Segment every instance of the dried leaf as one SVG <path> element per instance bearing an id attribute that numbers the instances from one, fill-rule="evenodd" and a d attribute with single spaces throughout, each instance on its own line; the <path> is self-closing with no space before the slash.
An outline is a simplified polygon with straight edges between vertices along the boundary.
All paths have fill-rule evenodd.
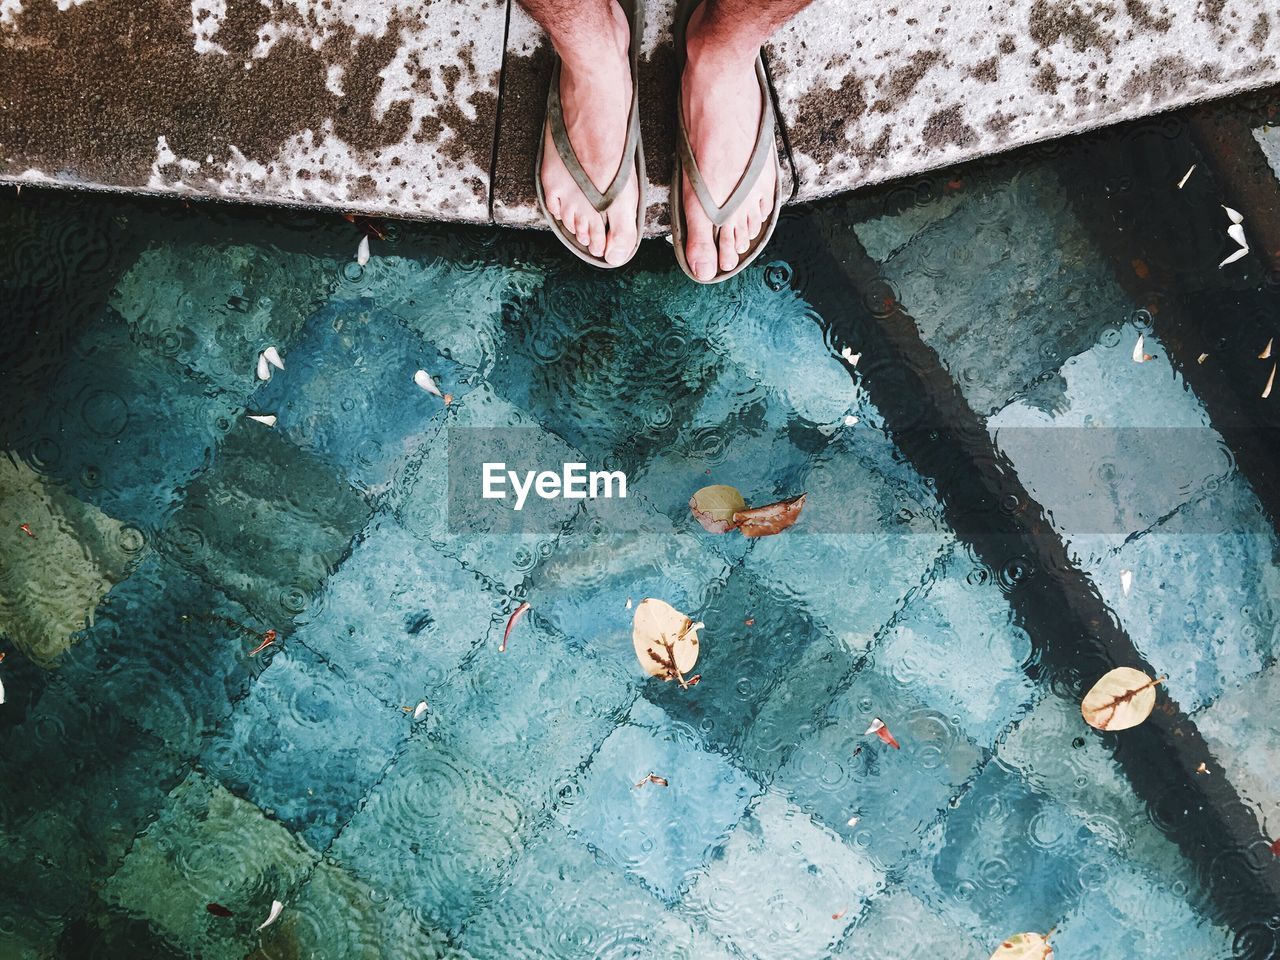
<path id="1" fill-rule="evenodd" d="M 518 622 L 531 608 L 529 602 L 521 602 L 511 614 L 506 625 L 501 645 L 498 652 L 505 652 L 508 639 L 513 629 Z"/>
<path id="2" fill-rule="evenodd" d="M 626 601 L 626 609 L 631 610 L 633 607 L 633 603 L 632 598 L 628 597 Z"/>
<path id="3" fill-rule="evenodd" d="M 256 367 L 256 375 L 259 380 L 268 381 L 271 376 L 270 366 L 264 354 L 258 356 Z"/>
<path id="4" fill-rule="evenodd" d="M 1128 598 L 1132 587 L 1133 575 L 1132 570 L 1120 570 L 1120 577 L 1123 595 Z"/>
<path id="5" fill-rule="evenodd" d="M 1177 184 L 1177 187 L 1180 191 L 1185 185 L 1196 168 L 1196 164 L 1192 164 Z"/>
<path id="6" fill-rule="evenodd" d="M 424 370 L 418 370 L 414 376 L 414 380 L 415 384 L 425 391 L 442 398 L 442 393 L 431 375 Z"/>
<path id="7" fill-rule="evenodd" d="M 1273 366 L 1261 396 L 1264 399 L 1268 398 L 1272 389 L 1276 372 L 1276 364 L 1273 362 Z"/>
<path id="8" fill-rule="evenodd" d="M 428 704 L 425 700 L 418 703 L 414 709 L 412 714 L 414 721 L 419 719 L 428 711 Z"/>
<path id="9" fill-rule="evenodd" d="M 273 366 L 280 370 L 285 369 L 282 359 L 276 347 L 273 345 L 266 348 L 262 356 Z"/>
<path id="10" fill-rule="evenodd" d="M 255 649 L 250 652 L 248 656 L 252 657 L 274 643 L 277 638 L 277 632 L 273 629 L 268 629 L 262 636 L 260 644 Z"/>
<path id="11" fill-rule="evenodd" d="M 1006 939 L 992 955 L 990 960 L 1052 960 L 1054 953 L 1047 936 L 1036 933 L 1021 933 Z"/>
<path id="12" fill-rule="evenodd" d="M 1272 853 L 1280 857 L 1280 839 L 1278 839 L 1272 843 L 1269 848 Z"/>
<path id="13" fill-rule="evenodd" d="M 1210 356 L 1206 353 L 1201 353 L 1197 359 L 1197 364 L 1203 364 L 1206 359 Z"/>
<path id="14" fill-rule="evenodd" d="M 855 367 L 858 365 L 861 357 L 861 353 L 854 353 L 850 347 L 844 347 L 841 351 L 841 357 Z"/>
<path id="15" fill-rule="evenodd" d="M 1232 208 L 1222 205 L 1222 207 L 1233 224 L 1242 224 L 1243 220 L 1242 214 Z"/>
<path id="16" fill-rule="evenodd" d="M 1269 359 L 1271 356 L 1274 337 L 1268 340 L 1268 341 L 1262 352 L 1258 355 L 1258 359 Z"/>
<path id="17" fill-rule="evenodd" d="M 1196 770 L 1196 774 L 1202 774 L 1207 775 L 1210 773 L 1205 762 L 1201 762 L 1198 766 Z"/>
<path id="18" fill-rule="evenodd" d="M 1220 269 L 1242 258 L 1250 252 L 1247 246 L 1238 249 L 1233 253 L 1224 259 L 1219 265 Z"/>
<path id="19" fill-rule="evenodd" d="M 1227 233 L 1230 238 L 1236 241 L 1238 245 L 1247 249 L 1248 245 L 1242 224 L 1233 224 L 1227 228 Z"/>
<path id="20" fill-rule="evenodd" d="M 669 783 L 667 779 L 650 772 L 644 778 L 633 785 L 633 789 L 637 789 L 649 783 L 653 783 L 657 786 L 668 787 Z"/>
<path id="21" fill-rule="evenodd" d="M 733 515 L 733 519 L 743 535 L 752 538 L 777 534 L 787 529 L 799 519 L 807 494 L 802 494 L 797 497 L 762 506 L 739 511 Z"/>
<path id="22" fill-rule="evenodd" d="M 1081 711 L 1084 719 L 1090 726 L 1102 730 L 1121 730 L 1133 727 L 1143 722 L 1151 713 L 1156 701 L 1156 685 L 1163 681 L 1164 677 L 1154 680 L 1141 671 L 1127 667 L 1119 667 L 1108 672 L 1091 688 L 1082 701 Z"/>
<path id="23" fill-rule="evenodd" d="M 846 914 L 848 908 L 846 907 L 833 914 L 832 915 L 832 919 L 837 921 L 843 918 Z"/>
<path id="24" fill-rule="evenodd" d="M 712 485 L 701 488 L 690 498 L 689 505 L 693 515 L 707 532 L 715 534 L 726 533 L 737 526 L 733 519 L 736 513 L 747 510 L 746 503 L 740 492 L 734 487 L 725 485 Z"/>
<path id="25" fill-rule="evenodd" d="M 229 918 L 233 916 L 233 912 L 226 907 L 215 902 L 209 902 L 206 907 L 207 912 L 217 917 Z"/>
<path id="26" fill-rule="evenodd" d="M 370 256 L 369 236 L 363 236 L 358 246 L 356 258 L 358 265 L 363 266 L 368 263 Z"/>
<path id="27" fill-rule="evenodd" d="M 865 732 L 865 735 L 875 734 L 884 742 L 895 749 L 900 749 L 900 745 L 880 718 L 873 718 L 872 723 Z"/>
<path id="28" fill-rule="evenodd" d="M 860 819 L 859 817 L 853 815 L 847 822 L 847 826 L 852 827 L 856 827 Z"/>
<path id="29" fill-rule="evenodd" d="M 701 622 L 694 622 L 662 600 L 647 597 L 637 605 L 633 619 L 633 645 L 641 666 L 649 675 L 679 682 L 682 687 L 692 686 L 698 678 L 686 679 L 685 675 L 693 669 L 699 654 L 698 630 L 704 626 Z"/>
<path id="30" fill-rule="evenodd" d="M 1144 353 L 1144 335 L 1140 333 L 1132 353 L 1132 358 L 1135 363 L 1142 363 L 1151 360 L 1154 356 Z"/>
<path id="31" fill-rule="evenodd" d="M 283 903 L 277 900 L 273 900 L 269 913 L 264 922 L 257 927 L 257 931 L 261 931 L 275 922 L 280 915 L 283 909 Z"/>
<path id="32" fill-rule="evenodd" d="M 36 539 L 37 537 L 32 530 L 27 522 L 19 525 L 19 529 L 26 534 L 29 538 Z"/>
<path id="33" fill-rule="evenodd" d="M 3 704 L 5 701 L 5 691 L 4 686 L 2 681 L 0 681 L 0 704 Z"/>
<path id="34" fill-rule="evenodd" d="M 268 427 L 274 427 L 277 422 L 277 415 L 248 415 L 248 418 L 259 423 L 263 424 Z"/>

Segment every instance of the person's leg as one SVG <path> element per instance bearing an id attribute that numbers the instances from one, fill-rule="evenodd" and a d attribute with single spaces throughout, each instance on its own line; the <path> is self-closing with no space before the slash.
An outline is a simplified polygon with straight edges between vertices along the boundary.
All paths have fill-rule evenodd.
<path id="1" fill-rule="evenodd" d="M 587 176 L 603 191 L 615 176 L 625 144 L 632 91 L 629 58 L 629 27 L 625 13 L 614 0 L 518 0 L 549 35 L 561 60 L 560 92 L 568 137 Z M 547 209 L 594 254 L 615 265 L 624 261 L 635 245 L 637 233 L 635 213 L 639 198 L 639 185 L 634 173 L 615 202 L 607 233 L 602 215 L 587 201 L 560 158 L 548 132 L 543 145 L 542 180 Z"/>
<path id="2" fill-rule="evenodd" d="M 706 0 L 692 14 L 686 38 L 686 61 L 681 90 L 685 119 L 695 159 L 714 199 L 720 204 L 726 200 L 747 167 L 757 135 L 764 105 L 755 71 L 755 59 L 762 44 L 791 17 L 812 0 Z M 686 258 L 695 276 L 708 281 L 720 270 L 732 270 L 772 211 L 776 174 L 771 165 L 766 167 L 747 200 L 721 230 L 718 248 L 713 239 L 712 224 L 703 211 L 686 177 L 684 184 L 683 204 L 687 221 Z"/>

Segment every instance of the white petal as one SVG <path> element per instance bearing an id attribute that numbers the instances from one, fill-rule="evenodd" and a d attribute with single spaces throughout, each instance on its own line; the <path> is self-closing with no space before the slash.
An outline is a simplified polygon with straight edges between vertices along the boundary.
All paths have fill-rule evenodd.
<path id="1" fill-rule="evenodd" d="M 1267 359 L 1271 357 L 1272 352 L 1273 340 L 1275 338 L 1269 339 L 1263 351 L 1258 355 L 1258 359 Z"/>
<path id="2" fill-rule="evenodd" d="M 1222 261 L 1219 266 L 1221 268 L 1240 259 L 1249 253 L 1249 248 L 1246 246 L 1237 250 Z"/>
<path id="3" fill-rule="evenodd" d="M 362 266 L 368 263 L 370 257 L 369 242 L 368 235 L 362 238 L 358 247 L 356 259 L 358 264 Z"/>
<path id="4" fill-rule="evenodd" d="M 2 682 L 0 682 L 0 704 L 3 704 L 5 701 L 5 694 L 4 687 Z"/>
<path id="5" fill-rule="evenodd" d="M 1133 575 L 1132 571 L 1127 569 L 1120 572 L 1120 576 L 1123 595 L 1129 597 L 1132 585 Z"/>
<path id="6" fill-rule="evenodd" d="M 422 715 L 426 713 L 428 709 L 428 703 L 424 700 L 419 703 L 415 708 L 413 712 L 413 719 L 416 720 L 420 719 Z"/>
<path id="7" fill-rule="evenodd" d="M 1201 353 L 1198 358 L 1197 361 L 1198 364 L 1203 364 L 1206 359 L 1210 356 L 1206 353 Z"/>
<path id="8" fill-rule="evenodd" d="M 275 345 L 267 347 L 263 354 L 264 358 L 273 366 L 281 370 L 285 369 L 282 359 Z"/>
<path id="9" fill-rule="evenodd" d="M 1276 371 L 1276 364 L 1273 363 L 1273 367 L 1261 396 L 1264 399 L 1268 398 L 1273 387 Z"/>
<path id="10" fill-rule="evenodd" d="M 269 427 L 274 427 L 277 421 L 277 415 L 248 415 L 248 418 L 255 421 L 263 424 Z"/>
<path id="11" fill-rule="evenodd" d="M 874 718 L 871 724 L 866 731 L 864 735 L 869 735 L 875 733 L 884 728 L 884 723 L 878 718 Z"/>
<path id="12" fill-rule="evenodd" d="M 854 816 L 847 821 L 847 825 L 850 827 L 855 827 L 859 821 L 860 817 Z"/>
<path id="13" fill-rule="evenodd" d="M 844 422 L 846 426 L 852 426 L 856 425 L 859 421 L 859 417 L 852 415 L 848 415 L 844 417 Z"/>
<path id="14" fill-rule="evenodd" d="M 633 606 L 632 598 L 628 597 L 626 603 L 626 609 L 630 610 Z"/>
<path id="15" fill-rule="evenodd" d="M 257 928 L 259 932 L 276 921 L 280 915 L 283 909 L 283 904 L 277 900 L 273 900 L 268 916 L 264 922 Z"/>
<path id="16" fill-rule="evenodd" d="M 1247 248 L 1248 244 L 1245 235 L 1243 226 L 1237 223 L 1228 227 L 1227 234 L 1241 246 Z"/>
<path id="17" fill-rule="evenodd" d="M 1243 221 L 1243 216 L 1237 211 L 1222 204 L 1222 207 L 1233 224 L 1241 224 Z"/>
<path id="18" fill-rule="evenodd" d="M 1178 183 L 1176 188 L 1182 189 L 1185 185 L 1196 168 L 1196 164 L 1192 164 L 1190 168 L 1186 172 Z"/>
<path id="19" fill-rule="evenodd" d="M 435 382 L 431 375 L 424 370 L 418 370 L 414 376 L 414 383 L 427 392 L 437 396 L 442 396 L 441 392 Z"/>
<path id="20" fill-rule="evenodd" d="M 270 368 L 265 355 L 260 354 L 257 361 L 256 370 L 256 374 L 259 380 L 266 381 L 270 379 L 271 373 Z"/>
<path id="21" fill-rule="evenodd" d="M 1135 363 L 1143 363 L 1145 358 L 1144 345 L 1144 335 L 1140 333 L 1132 353 L 1132 358 Z"/>

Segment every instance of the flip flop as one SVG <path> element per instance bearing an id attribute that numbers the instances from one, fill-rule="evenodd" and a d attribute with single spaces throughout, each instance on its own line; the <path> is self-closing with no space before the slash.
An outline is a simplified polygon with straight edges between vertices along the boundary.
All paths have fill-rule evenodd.
<path id="1" fill-rule="evenodd" d="M 723 205 L 717 204 L 698 168 L 689 139 L 683 111 L 683 95 L 677 92 L 677 161 L 674 165 L 671 197 L 672 242 L 679 266 L 691 279 L 704 284 L 718 283 L 733 277 L 752 263 L 765 248 L 777 224 L 782 201 L 781 184 L 781 166 L 775 142 L 775 109 L 762 56 L 757 54 L 756 73 L 762 95 L 762 116 L 752 155 L 744 172 Z M 683 208 L 683 179 L 687 176 L 700 206 L 713 224 L 713 237 L 718 248 L 720 230 L 746 199 L 770 159 L 775 169 L 775 181 L 773 211 L 733 270 L 719 272 L 709 281 L 698 280 L 688 264 L 685 253 L 686 227 Z M 685 63 L 685 34 L 689 20 L 702 0 L 683 0 L 675 24 L 675 43 L 678 60 L 678 76 L 682 75 Z"/>
<path id="2" fill-rule="evenodd" d="M 560 96 L 561 64 L 557 56 L 553 69 L 542 136 L 537 153 L 534 176 L 539 207 L 557 237 L 579 258 L 599 268 L 612 269 L 626 264 L 611 264 L 593 255 L 547 208 L 541 179 L 542 161 L 548 128 L 558 154 L 579 188 L 595 210 L 603 215 L 607 233 L 611 208 L 633 175 L 638 178 L 639 202 L 634 214 L 637 225 L 637 240 L 627 259 L 635 255 L 642 237 L 646 210 L 646 178 L 643 148 L 640 137 L 638 73 L 638 59 L 644 31 L 644 0 L 618 0 L 630 20 L 630 60 L 633 90 L 628 120 L 627 137 L 617 171 L 606 189 L 602 193 L 584 170 L 570 141 L 565 123 Z"/>

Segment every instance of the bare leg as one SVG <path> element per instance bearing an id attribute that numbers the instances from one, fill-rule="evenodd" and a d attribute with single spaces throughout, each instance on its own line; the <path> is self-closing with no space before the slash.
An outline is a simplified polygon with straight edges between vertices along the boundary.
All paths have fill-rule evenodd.
<path id="1" fill-rule="evenodd" d="M 562 62 L 560 91 L 568 136 L 587 176 L 603 191 L 616 173 L 625 144 L 632 91 L 628 53 L 630 32 L 627 17 L 615 0 L 518 0 L 549 35 Z M 635 245 L 637 233 L 635 212 L 639 201 L 639 185 L 634 174 L 614 203 L 607 231 L 603 216 L 588 202 L 562 162 L 548 132 L 543 145 L 542 181 L 547 208 L 592 254 L 616 265 L 625 261 Z"/>
<path id="2" fill-rule="evenodd" d="M 706 0 L 692 13 L 687 34 L 686 64 L 681 86 L 684 114 L 695 159 L 715 201 L 725 202 L 747 167 L 756 138 L 764 104 L 755 72 L 755 59 L 762 44 L 793 15 L 806 7 L 811 0 Z M 687 221 L 686 258 L 695 276 L 708 281 L 720 270 L 732 270 L 758 234 L 772 209 L 776 177 L 773 167 L 766 167 L 750 196 L 720 231 L 719 245 L 714 242 L 712 227 L 686 178 L 682 200 Z"/>

